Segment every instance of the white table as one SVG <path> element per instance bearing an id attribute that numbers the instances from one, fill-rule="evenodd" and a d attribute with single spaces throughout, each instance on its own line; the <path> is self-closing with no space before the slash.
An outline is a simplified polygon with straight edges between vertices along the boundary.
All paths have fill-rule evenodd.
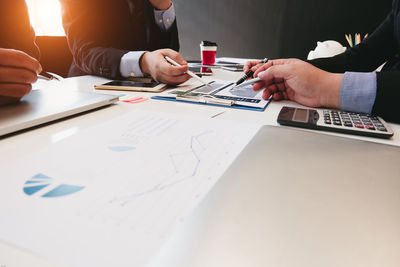
<path id="1" fill-rule="evenodd" d="M 208 106 L 157 100 L 150 100 L 136 104 L 121 103 L 102 109 L 64 120 L 19 134 L 6 138 L 0 139 L 0 160 L 7 158 L 14 160 L 17 167 L 19 163 L 18 159 L 26 153 L 33 152 L 41 148 L 80 132 L 82 130 L 118 116 L 132 110 L 141 110 L 182 114 L 187 114 L 194 117 L 211 118 L 215 116 L 219 119 L 251 122 L 266 125 L 277 125 L 276 120 L 278 113 L 283 105 L 300 106 L 296 104 L 288 101 L 276 102 L 272 102 L 264 112 L 231 109 L 231 108 Z M 25 266 L 39 266 L 43 267 L 52 266 L 64 266 L 61 264 L 48 261 L 40 256 L 20 249 L 10 244 L 0 242 L 0 267 Z M 69 78 L 59 82 L 55 81 L 47 82 L 38 82 L 34 88 L 40 88 L 49 87 L 55 90 L 64 89 L 88 91 L 95 91 L 93 85 L 106 82 L 107 80 L 103 78 L 91 76 L 82 76 L 84 77 Z M 344 136 L 347 138 L 359 139 L 396 146 L 400 146 L 400 125 L 394 124 L 390 124 L 395 132 L 395 136 L 391 140 L 386 140 L 330 133 L 319 133 L 322 134 Z M 216 70 L 214 77 L 207 77 L 206 79 L 236 80 L 241 74 L 219 70 Z M 135 96 L 150 97 L 154 94 L 147 93 L 112 91 L 100 91 L 101 93 L 118 94 L 123 94 Z"/>

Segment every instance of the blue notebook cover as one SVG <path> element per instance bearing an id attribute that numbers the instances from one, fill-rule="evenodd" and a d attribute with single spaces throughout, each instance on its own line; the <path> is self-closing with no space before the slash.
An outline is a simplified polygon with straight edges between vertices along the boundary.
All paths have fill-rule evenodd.
<path id="1" fill-rule="evenodd" d="M 233 105 L 231 106 L 214 104 L 204 103 L 195 102 L 191 101 L 178 100 L 174 98 L 168 97 L 153 96 L 151 99 L 162 100 L 178 102 L 190 103 L 194 104 L 207 105 L 222 107 L 232 108 L 237 109 L 249 110 L 256 111 L 261 111 L 261 112 L 265 110 L 271 102 L 272 101 L 272 97 L 268 100 L 266 105 L 262 108 L 254 107 L 250 107 L 239 105 Z"/>

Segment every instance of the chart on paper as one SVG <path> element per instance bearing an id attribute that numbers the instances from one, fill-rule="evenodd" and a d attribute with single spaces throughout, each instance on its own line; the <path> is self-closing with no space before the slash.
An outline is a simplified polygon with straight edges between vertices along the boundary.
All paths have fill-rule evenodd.
<path id="1" fill-rule="evenodd" d="M 160 229 L 161 234 L 166 221 L 170 223 L 182 220 L 184 216 L 176 216 L 176 214 L 184 214 L 193 204 L 198 202 L 215 182 L 226 168 L 226 162 L 230 162 L 237 155 L 231 151 L 243 141 L 227 138 L 217 126 L 204 129 L 192 122 L 190 127 L 175 119 L 150 117 L 145 116 L 127 124 L 121 135 L 111 139 L 107 146 L 112 152 L 108 162 L 115 166 L 120 166 L 119 185 L 115 187 L 112 193 L 105 193 L 91 203 L 80 212 L 80 216 L 87 216 L 92 222 L 111 224 L 120 227 L 129 227 L 135 230 L 139 224 L 150 228 L 149 230 Z M 110 159 L 117 154 L 115 163 Z"/>
<path id="2" fill-rule="evenodd" d="M 241 151 L 256 133 L 260 126 L 251 124 L 213 120 L 194 119 L 190 117 L 135 111 L 81 132 L 22 159 L 26 164 L 23 169 L 3 168 L 4 173 L 12 184 L 0 187 L 0 198 L 8 201 L 0 202 L 4 217 L 0 224 L 0 238 L 34 251 L 45 256 L 55 258 L 75 266 L 141 266 L 149 258 L 176 227 L 180 225 L 206 195 Z M 25 232 L 31 232 L 30 236 L 15 234 L 5 231 L 17 223 L 23 227 Z M 16 209 L 8 209 L 5 203 L 11 201 L 15 203 Z M 57 233 L 57 240 L 49 233 Z M 131 251 L 137 252 L 133 258 Z"/>

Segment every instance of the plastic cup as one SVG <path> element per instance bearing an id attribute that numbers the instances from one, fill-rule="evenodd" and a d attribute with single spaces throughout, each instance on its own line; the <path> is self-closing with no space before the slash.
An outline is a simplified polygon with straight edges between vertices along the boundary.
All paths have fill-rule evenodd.
<path id="1" fill-rule="evenodd" d="M 217 44 L 214 42 L 206 41 L 202 41 L 200 45 L 200 46 L 202 65 L 211 65 L 211 66 L 215 64 L 216 55 L 217 49 Z M 201 71 L 204 72 L 212 72 L 210 68 L 203 67 Z"/>
<path id="2" fill-rule="evenodd" d="M 202 41 L 200 45 L 201 54 L 202 64 L 205 65 L 214 65 L 215 63 L 217 48 L 217 44 L 214 42 L 206 41 Z"/>

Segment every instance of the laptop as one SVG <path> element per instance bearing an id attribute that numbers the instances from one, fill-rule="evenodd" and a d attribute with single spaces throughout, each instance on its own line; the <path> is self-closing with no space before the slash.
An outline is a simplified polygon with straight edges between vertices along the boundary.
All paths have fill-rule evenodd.
<path id="1" fill-rule="evenodd" d="M 396 267 L 400 266 L 400 205 L 399 197 L 400 183 L 400 148 L 396 147 L 282 127 L 264 126 L 239 156 L 200 205 L 176 233 L 175 232 L 147 267 L 219 267 L 223 266 L 236 267 L 250 266 L 311 267 L 331 266 Z"/>
<path id="2" fill-rule="evenodd" d="M 0 136 L 6 135 L 30 128 L 87 111 L 112 104 L 118 100 L 118 96 L 94 93 L 69 90 L 51 89 L 45 89 L 41 90 L 35 90 L 21 99 L 19 103 L 4 106 L 0 106 Z"/>

